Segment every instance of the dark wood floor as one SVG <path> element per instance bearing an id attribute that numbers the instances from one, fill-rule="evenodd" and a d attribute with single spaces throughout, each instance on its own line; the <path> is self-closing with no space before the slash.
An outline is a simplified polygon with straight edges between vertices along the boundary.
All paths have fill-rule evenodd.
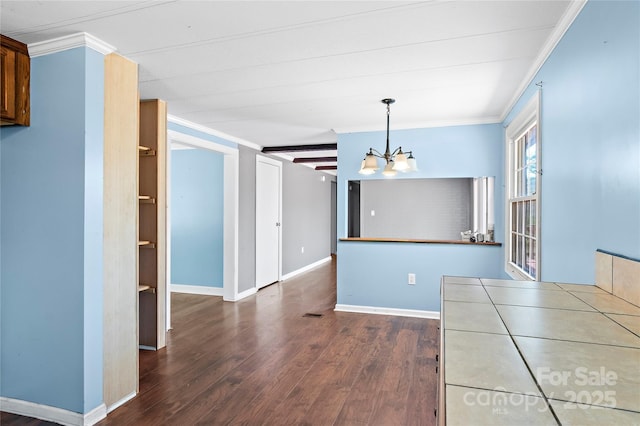
<path id="1" fill-rule="evenodd" d="M 217 297 L 176 294 L 172 296 L 172 325 L 166 349 L 156 352 L 140 351 L 140 395 L 111 413 L 98 425 L 209 425 L 228 424 L 261 425 L 435 425 L 437 377 L 435 356 L 438 350 L 438 321 L 421 319 L 337 312 L 332 311 L 336 301 L 335 261 L 282 283 L 277 283 L 240 302 L 228 303 Z M 2 425 L 43 425 L 49 423 L 3 413 L 0 421 Z M 309 313 L 323 316 L 304 316 Z"/>

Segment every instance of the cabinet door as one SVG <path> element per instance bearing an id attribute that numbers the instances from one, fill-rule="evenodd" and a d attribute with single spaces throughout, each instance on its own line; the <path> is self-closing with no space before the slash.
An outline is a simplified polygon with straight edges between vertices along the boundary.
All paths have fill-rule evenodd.
<path id="1" fill-rule="evenodd" d="M 15 95 L 16 89 L 15 85 L 16 77 L 16 53 L 2 45 L 0 58 L 1 64 L 1 74 L 2 72 L 0 92 L 1 90 L 0 114 L 3 119 L 13 120 L 16 118 L 15 101 Z"/>

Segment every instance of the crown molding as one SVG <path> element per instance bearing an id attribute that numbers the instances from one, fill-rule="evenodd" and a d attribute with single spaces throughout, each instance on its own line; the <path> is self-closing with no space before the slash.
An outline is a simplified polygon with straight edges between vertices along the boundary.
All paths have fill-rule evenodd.
<path id="1" fill-rule="evenodd" d="M 501 122 L 500 117 L 496 116 L 490 116 L 474 119 L 437 120 L 430 121 L 402 123 L 391 126 L 390 131 L 409 130 L 416 129 L 448 127 L 461 126 L 491 124 L 496 124 Z M 386 131 L 386 127 L 364 127 L 350 127 L 336 128 L 335 132 L 339 134 L 369 132 Z"/>
<path id="2" fill-rule="evenodd" d="M 261 151 L 262 146 L 253 142 L 237 137 L 228 134 L 178 117 L 168 114 L 167 118 L 169 122 L 193 129 L 204 133 L 210 135 L 224 139 L 228 141 L 243 145 L 256 150 Z"/>
<path id="3" fill-rule="evenodd" d="M 237 147 L 234 147 L 219 143 L 215 141 L 206 140 L 196 136 L 189 135 L 173 129 L 168 129 L 167 134 L 172 146 L 176 143 L 195 148 L 201 148 L 216 151 L 224 154 L 237 155 L 238 151 Z"/>
<path id="4" fill-rule="evenodd" d="M 524 92 L 533 80 L 555 48 L 566 32 L 584 7 L 588 0 L 577 0 L 570 3 L 567 9 L 549 37 L 539 52 L 531 67 L 529 72 L 520 84 L 514 94 L 511 100 L 507 105 L 500 117 L 500 122 L 504 121 Z"/>
<path id="5" fill-rule="evenodd" d="M 36 57 L 55 53 L 79 47 L 88 47 L 104 55 L 115 52 L 117 49 L 113 46 L 85 32 L 81 32 L 44 41 L 29 44 L 28 47 L 30 57 Z"/>

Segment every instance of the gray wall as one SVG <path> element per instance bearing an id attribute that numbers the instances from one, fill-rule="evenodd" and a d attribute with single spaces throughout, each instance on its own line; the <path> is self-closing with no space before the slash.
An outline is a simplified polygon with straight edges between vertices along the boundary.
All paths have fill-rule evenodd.
<path id="1" fill-rule="evenodd" d="M 283 189 L 282 246 L 283 250 L 282 273 L 287 274 L 331 255 L 331 176 L 301 165 L 283 161 Z"/>
<path id="2" fill-rule="evenodd" d="M 256 155 L 257 151 L 242 145 L 238 145 L 239 153 L 239 213 L 238 218 L 239 222 L 238 245 L 238 291 L 242 292 L 255 287 L 255 210 L 256 204 L 255 200 L 256 180 Z"/>
<path id="3" fill-rule="evenodd" d="M 298 164 L 294 164 L 276 157 L 271 157 L 283 163 L 282 212 L 282 274 L 287 274 L 331 255 L 331 181 L 336 178 Z M 255 201 L 256 181 L 256 156 L 259 152 L 239 144 L 239 239 L 238 244 L 239 258 L 238 291 L 242 292 L 255 286 L 255 233 L 256 205 Z M 300 253 L 303 246 L 305 253 Z M 325 175 L 325 181 L 320 180 Z"/>
<path id="4" fill-rule="evenodd" d="M 421 239 L 460 240 L 460 231 L 469 230 L 472 225 L 473 203 L 473 178 L 455 178 L 439 179 L 426 179 L 366 180 L 361 181 L 361 237 L 406 238 Z M 371 216 L 371 210 L 375 211 L 375 216 Z"/>

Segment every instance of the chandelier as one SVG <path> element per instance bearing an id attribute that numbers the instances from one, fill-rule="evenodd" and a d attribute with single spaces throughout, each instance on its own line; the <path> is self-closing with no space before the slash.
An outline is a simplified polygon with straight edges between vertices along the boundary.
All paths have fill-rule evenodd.
<path id="1" fill-rule="evenodd" d="M 359 173 L 365 175 L 370 175 L 375 173 L 379 168 L 377 158 L 383 158 L 386 162 L 385 166 L 382 172 L 383 176 L 395 176 L 398 171 L 405 172 L 412 172 L 418 170 L 416 160 L 413 156 L 411 151 L 403 152 L 401 147 L 396 148 L 394 151 L 390 151 L 389 138 L 389 127 L 390 105 L 396 101 L 393 99 L 384 99 L 380 101 L 387 105 L 387 119 L 386 142 L 386 148 L 384 154 L 372 148 L 366 153 L 365 157 L 362 161 Z"/>

